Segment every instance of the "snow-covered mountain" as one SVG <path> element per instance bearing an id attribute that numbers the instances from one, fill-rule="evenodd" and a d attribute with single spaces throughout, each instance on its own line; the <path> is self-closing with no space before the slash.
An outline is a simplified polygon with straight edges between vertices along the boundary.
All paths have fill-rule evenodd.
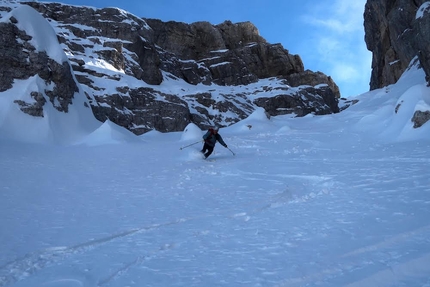
<path id="1" fill-rule="evenodd" d="M 0 73 L 2 85 L 0 92 L 10 92 L 14 80 L 25 80 L 29 78 L 41 78 L 48 88 L 43 86 L 27 91 L 28 100 L 18 99 L 8 104 L 20 107 L 21 111 L 37 117 L 43 117 L 46 106 L 51 104 L 62 113 L 71 104 L 75 93 L 88 100 L 88 105 L 97 119 L 102 122 L 108 119 L 138 135 L 153 129 L 164 132 L 183 130 L 190 122 L 206 129 L 216 123 L 221 126 L 227 126 L 247 117 L 258 107 L 263 107 L 270 116 L 289 114 L 303 116 L 310 113 L 323 114 L 338 112 L 339 90 L 331 78 L 321 73 L 305 70 L 299 55 L 292 55 L 279 44 L 269 44 L 259 34 L 255 26 L 250 23 L 236 23 L 226 22 L 216 26 L 203 22 L 190 24 L 171 22 L 166 23 L 151 19 L 142 19 L 116 8 L 97 9 L 90 7 L 64 5 L 59 3 L 0 1 L 3 35 Z M 40 17 L 29 11 L 29 5 L 39 12 Z M 39 46 L 43 42 L 49 43 L 50 49 Z M 19 14 L 29 14 L 29 17 L 13 17 Z M 45 19 L 46 23 L 39 25 Z M 55 49 L 55 55 L 50 54 Z"/>
<path id="2" fill-rule="evenodd" d="M 414 58 L 396 83 L 340 102 L 342 112 L 323 115 L 308 114 L 302 117 L 287 114 L 268 117 L 266 108 L 250 106 L 247 117 L 219 130 L 228 148 L 217 145 L 208 160 L 203 160 L 200 152 L 204 130 L 191 122 L 179 132 L 161 133 L 155 130 L 139 136 L 109 120 L 101 122 L 94 117 L 90 106 L 94 100 L 87 87 L 76 80 L 80 74 L 73 70 L 70 57 L 58 43 L 56 30 L 34 9 L 9 1 L 19 9 L 1 11 L 1 39 L 11 39 L 9 32 L 16 36 L 16 41 L 1 42 L 0 55 L 7 55 L 10 74 L 3 74 L 0 88 L 0 287 L 43 287 L 207 286 L 430 286 L 430 179 L 428 175 L 430 168 L 430 91 L 418 58 Z M 191 88 L 222 97 L 229 93 L 243 93 L 250 102 L 263 97 L 276 98 L 285 87 L 282 80 L 270 78 L 239 86 L 191 85 L 168 75 L 157 88 L 160 102 L 175 90 L 185 96 Z M 96 58 L 92 64 L 103 77 L 92 76 L 87 83 L 108 90 L 116 88 L 115 73 L 105 74 L 111 68 Z M 28 59 L 27 68 L 40 70 L 32 77 L 20 79 L 20 71 L 13 69 L 14 60 Z M 231 117 L 228 111 L 208 110 L 212 116 L 224 115 L 220 120 Z M 132 86 L 138 83 L 123 75 L 120 80 Z M 56 76 L 71 77 L 67 82 Z M 249 104 L 243 99 L 241 110 Z M 154 89 L 150 84 L 139 89 Z M 169 117 L 179 116 L 170 111 Z"/>
<path id="3" fill-rule="evenodd" d="M 266 43 L 251 23 L 234 24 L 227 22 L 218 27 L 205 23 L 187 24 L 138 18 L 130 13 L 114 8 L 99 9 L 55 3 L 0 1 L 2 8 L 0 23 L 3 33 L 0 50 L 2 59 L 0 96 L 0 128 L 2 136 L 25 141 L 47 142 L 65 144 L 78 142 L 86 135 L 97 129 L 104 121 L 124 127 L 137 135 L 153 129 L 164 132 L 182 130 L 191 122 L 204 129 L 213 125 L 228 126 L 247 117 L 262 106 L 268 118 L 285 114 L 296 116 L 326 114 L 340 111 L 357 102 L 359 98 L 337 101 L 337 86 L 325 75 L 304 70 L 299 56 L 290 54 L 280 46 Z M 232 51 L 248 55 L 241 58 L 249 69 L 238 83 L 226 76 L 230 73 L 217 67 L 226 65 L 226 57 L 233 61 Z M 419 128 L 429 120 L 430 114 L 425 97 L 416 96 L 417 107 L 409 112 L 414 128 Z M 194 42 L 160 39 L 169 34 L 170 30 L 180 33 L 208 34 L 206 51 L 203 44 L 194 49 L 190 47 Z M 152 50 L 158 57 L 156 70 L 160 72 L 161 79 L 151 78 L 154 72 L 144 75 L 143 67 L 151 69 L 154 59 L 138 53 L 139 49 Z M 251 63 L 247 57 L 258 54 L 253 47 L 275 55 L 282 62 L 273 62 L 270 57 L 259 63 Z M 411 61 L 409 69 L 422 65 L 416 56 Z M 182 59 L 205 57 L 209 52 L 213 57 L 199 61 Z M 391 112 L 397 113 L 404 103 L 403 99 Z M 416 13 L 424 14 L 421 7 Z M 136 45 L 136 34 L 140 40 Z M 239 38 L 242 44 L 235 44 Z"/>

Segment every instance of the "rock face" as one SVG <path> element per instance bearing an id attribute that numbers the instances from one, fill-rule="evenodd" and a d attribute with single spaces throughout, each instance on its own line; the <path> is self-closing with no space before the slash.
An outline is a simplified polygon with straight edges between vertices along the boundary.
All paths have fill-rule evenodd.
<path id="1" fill-rule="evenodd" d="M 72 103 L 74 94 L 79 91 L 77 84 L 74 79 L 68 62 L 59 63 L 48 57 L 46 52 L 36 51 L 30 42 L 31 37 L 19 30 L 15 24 L 17 20 L 12 17 L 9 23 L 0 23 L 0 29 L 2 32 L 0 38 L 0 60 L 1 64 L 0 83 L 0 93 L 12 88 L 13 80 L 24 80 L 37 75 L 44 81 L 52 86 L 52 89 L 45 89 L 43 92 L 47 97 L 52 106 L 61 112 L 68 113 L 68 108 Z M 30 91 L 31 103 L 21 100 L 15 100 L 15 102 L 23 112 L 38 117 L 43 117 L 43 107 L 47 101 L 40 91 Z"/>
<path id="2" fill-rule="evenodd" d="M 418 61 L 426 74 L 426 81 L 430 86 L 430 2 L 423 0 L 368 0 L 365 7 L 364 17 L 365 39 L 368 49 L 373 52 L 372 71 L 370 85 L 371 90 L 379 88 L 395 83 L 411 63 Z M 414 124 L 414 128 L 419 128 L 425 123 L 430 120 L 430 111 L 416 111 L 411 120 Z"/>
<path id="3" fill-rule="evenodd" d="M 156 45 L 170 54 L 161 62 L 166 63 L 172 56 L 180 60 L 175 65 L 163 66 L 164 69 L 192 84 L 204 83 L 208 84 L 213 82 L 219 85 L 246 85 L 262 78 L 277 76 L 286 76 L 304 71 L 303 64 L 299 56 L 290 54 L 279 44 L 268 44 L 259 34 L 255 26 L 249 22 L 234 24 L 229 21 L 214 26 L 207 22 L 199 22 L 188 25 L 183 23 L 173 22 L 164 23 L 158 20 L 145 19 L 154 32 L 151 38 Z M 183 61 L 195 61 L 195 64 L 206 68 L 193 67 L 189 64 L 184 67 Z"/>
<path id="4" fill-rule="evenodd" d="M 53 3 L 21 2 L 32 7 L 42 15 L 55 29 L 58 39 L 70 62 L 74 76 L 70 72 L 69 63 L 58 64 L 45 53 L 35 53 L 28 35 L 17 28 L 16 23 L 0 23 L 1 32 L 0 39 L 0 92 L 11 88 L 14 79 L 25 79 L 37 73 L 46 83 L 52 81 L 56 84 L 52 91 L 46 91 L 46 95 L 36 93 L 30 94 L 36 103 L 15 102 L 23 112 L 41 117 L 46 100 L 56 103 L 57 110 L 66 112 L 79 85 L 86 94 L 95 117 L 101 121 L 109 120 L 128 129 L 138 135 L 153 129 L 164 132 L 181 131 L 191 122 L 204 129 L 215 123 L 226 126 L 245 118 L 258 107 L 263 107 L 271 116 L 294 112 L 298 117 L 310 113 L 323 114 L 340 112 L 336 101 L 340 96 L 338 87 L 331 78 L 321 73 L 306 70 L 299 56 L 291 54 L 279 44 L 271 44 L 259 35 L 257 28 L 251 22 L 235 23 L 228 21 L 218 25 L 202 22 L 188 24 L 176 22 L 164 22 L 154 19 L 142 19 L 117 8 L 97 9 Z M 268 87 L 254 87 L 260 80 L 269 78 L 281 85 L 274 95 L 267 96 Z M 178 87 L 165 87 L 164 82 L 178 83 Z M 240 90 L 227 87 L 245 87 Z"/>
<path id="5" fill-rule="evenodd" d="M 365 7 L 364 17 L 365 37 L 367 48 L 373 53 L 372 70 L 370 85 L 371 90 L 379 88 L 395 83 L 407 68 L 414 57 L 418 57 L 427 77 L 427 81 L 430 81 L 430 6 L 428 1 L 422 0 L 368 0 Z"/>
<path id="6" fill-rule="evenodd" d="M 413 126 L 414 128 L 418 128 L 430 120 L 430 111 L 416 111 L 411 119 L 414 124 Z"/>

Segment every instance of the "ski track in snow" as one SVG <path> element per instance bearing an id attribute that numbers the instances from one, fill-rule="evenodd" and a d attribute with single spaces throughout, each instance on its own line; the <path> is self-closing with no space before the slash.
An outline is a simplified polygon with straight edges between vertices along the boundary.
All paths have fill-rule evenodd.
<path id="1" fill-rule="evenodd" d="M 168 168 L 158 163 L 158 155 L 139 152 L 140 146 L 130 146 L 132 156 L 123 155 L 120 148 L 108 159 L 103 159 L 104 150 L 84 164 L 70 163 L 67 169 L 86 168 L 90 178 L 100 173 L 98 166 L 115 164 L 118 177 L 110 178 L 111 174 L 102 175 L 101 181 L 111 180 L 110 189 L 119 201 L 132 197 L 125 208 L 148 202 L 145 208 L 135 207 L 142 213 L 134 219 L 125 218 L 112 223 L 119 232 L 100 230 L 85 234 L 85 229 L 75 239 L 77 243 L 62 247 L 39 248 L 0 266 L 0 286 L 134 286 L 141 286 L 146 282 L 159 286 L 302 286 L 315 284 L 319 286 L 390 286 L 390 282 L 407 282 L 410 277 L 423 278 L 422 283 L 428 283 L 430 252 L 430 225 L 422 225 L 414 219 L 428 217 L 430 204 L 430 180 L 421 172 L 430 167 L 430 162 L 425 149 L 409 147 L 403 149 L 380 145 L 370 146 L 359 154 L 353 146 L 348 150 L 331 147 L 311 139 L 314 135 L 301 134 L 289 138 L 284 150 L 270 148 L 270 144 L 279 145 L 283 137 L 272 135 L 268 145 L 263 134 L 258 140 L 228 136 L 224 137 L 238 156 L 233 156 L 218 145 L 210 163 L 195 157 L 196 151 L 186 150 L 179 156 L 174 153 L 176 142 L 171 143 L 165 156 L 178 159 L 169 163 Z M 42 168 L 61 177 L 62 170 L 49 166 L 49 158 L 32 153 L 22 156 L 22 167 L 27 173 Z M 126 167 L 130 159 L 147 163 L 137 174 Z M 83 179 L 82 185 L 72 179 L 66 179 L 74 191 L 91 183 Z M 84 195 L 83 201 L 91 201 L 98 192 L 95 188 L 93 194 Z M 54 182 L 58 191 L 62 191 L 63 182 Z M 271 159 L 249 164 L 259 157 Z M 2 166 L 10 165 L 11 161 L 7 156 Z M 374 153 L 383 153 L 375 162 Z M 346 247 L 336 243 L 350 241 Z M 130 190 L 121 189 L 126 182 Z M 39 241 L 50 240 L 41 235 Z M 339 153 L 345 155 L 338 157 L 332 156 Z M 142 182 L 150 183 L 148 189 Z"/>
<path id="2" fill-rule="evenodd" d="M 186 221 L 182 219 L 175 222 L 173 222 L 141 228 L 131 230 L 90 241 L 78 244 L 74 246 L 66 247 L 59 247 L 49 248 L 28 254 L 23 257 L 8 263 L 0 267 L 0 275 L 4 272 L 1 271 L 5 270 L 8 274 L 0 276 L 0 282 L 0 286 L 7 286 L 7 285 L 23 279 L 42 269 L 59 261 L 65 260 L 69 257 L 80 253 L 84 253 L 98 247 L 100 245 L 118 240 L 124 237 L 132 236 L 136 233 L 148 231 L 168 226 L 174 224 Z M 136 260 L 128 264 L 123 268 L 117 271 L 114 275 L 116 275 L 122 272 L 132 265 L 137 263 L 144 258 L 139 256 Z M 113 275 L 103 281 L 100 285 L 104 284 L 114 277 Z"/>

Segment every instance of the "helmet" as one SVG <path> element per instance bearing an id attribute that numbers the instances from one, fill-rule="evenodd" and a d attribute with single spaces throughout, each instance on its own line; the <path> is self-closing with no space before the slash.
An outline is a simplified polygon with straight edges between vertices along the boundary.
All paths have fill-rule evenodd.
<path id="1" fill-rule="evenodd" d="M 219 131 L 219 126 L 215 126 L 214 125 L 213 130 L 218 131 Z"/>

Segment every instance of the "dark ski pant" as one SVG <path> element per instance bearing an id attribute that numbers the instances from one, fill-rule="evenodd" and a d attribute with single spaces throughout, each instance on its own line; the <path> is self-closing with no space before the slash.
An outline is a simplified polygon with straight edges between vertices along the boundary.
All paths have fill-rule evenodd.
<path id="1" fill-rule="evenodd" d="M 201 151 L 204 155 L 206 159 L 213 151 L 214 147 L 215 146 L 211 146 L 206 143 L 205 143 Z"/>

